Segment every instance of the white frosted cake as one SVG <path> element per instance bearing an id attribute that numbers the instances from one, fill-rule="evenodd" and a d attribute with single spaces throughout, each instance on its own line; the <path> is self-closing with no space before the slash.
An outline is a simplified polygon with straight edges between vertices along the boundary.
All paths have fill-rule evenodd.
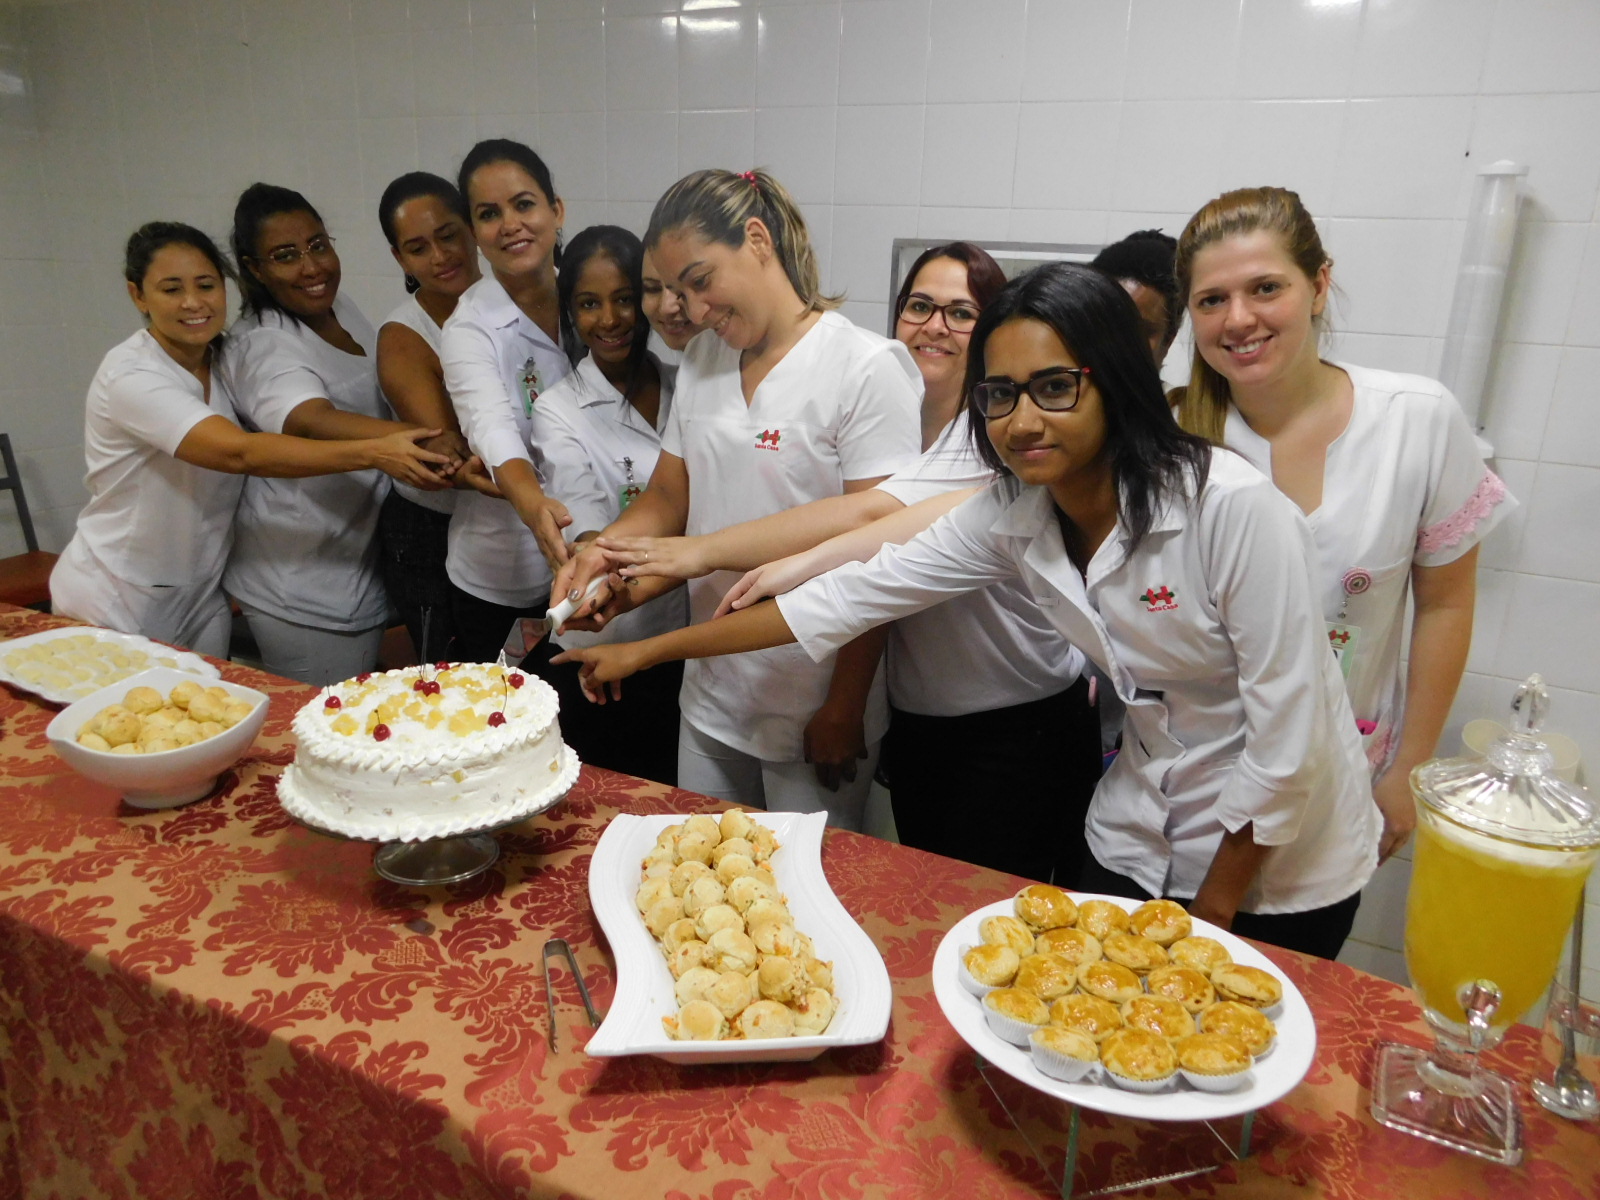
<path id="1" fill-rule="evenodd" d="M 540 678 L 499 664 L 466 663 L 410 668 L 362 676 L 325 688 L 297 713 L 291 727 L 298 745 L 294 762 L 284 770 L 277 791 L 286 810 L 306 823 L 358 838 L 420 840 L 487 828 L 536 813 L 556 802 L 573 784 L 580 764 L 560 739 L 557 693 Z"/>

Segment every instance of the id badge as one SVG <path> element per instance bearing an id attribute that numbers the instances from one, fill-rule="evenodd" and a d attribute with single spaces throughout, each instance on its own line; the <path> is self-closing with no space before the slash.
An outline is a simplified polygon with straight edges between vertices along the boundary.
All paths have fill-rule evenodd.
<path id="1" fill-rule="evenodd" d="M 519 381 L 525 416 L 531 418 L 532 409 L 534 404 L 544 387 L 539 366 L 535 359 L 530 356 L 523 366 L 519 376 Z"/>
<path id="2" fill-rule="evenodd" d="M 1360 627 L 1336 622 L 1327 622 L 1327 632 L 1330 646 L 1344 678 L 1348 680 L 1360 634 Z"/>
<path id="3" fill-rule="evenodd" d="M 620 489 L 619 494 L 620 509 L 624 511 L 642 494 L 643 489 L 634 484 L 627 484 Z"/>

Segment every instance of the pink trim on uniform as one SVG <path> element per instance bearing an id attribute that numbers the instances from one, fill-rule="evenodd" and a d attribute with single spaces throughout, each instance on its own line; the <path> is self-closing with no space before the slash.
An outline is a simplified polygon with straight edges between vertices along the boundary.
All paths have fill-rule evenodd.
<path id="1" fill-rule="evenodd" d="M 1483 478 L 1472 494 L 1458 510 L 1443 520 L 1420 530 L 1417 539 L 1417 553 L 1425 555 L 1452 548 L 1476 528 L 1507 497 L 1506 485 L 1494 472 L 1486 468 Z"/>

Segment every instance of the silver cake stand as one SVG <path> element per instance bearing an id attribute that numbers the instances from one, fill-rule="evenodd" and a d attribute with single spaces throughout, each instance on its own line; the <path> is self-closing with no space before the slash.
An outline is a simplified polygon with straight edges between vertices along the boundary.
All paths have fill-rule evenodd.
<path id="1" fill-rule="evenodd" d="M 554 779 L 540 791 L 530 793 L 514 807 L 480 823 L 439 821 L 423 835 L 401 840 L 393 826 L 380 820 L 340 822 L 330 821 L 324 813 L 311 810 L 295 796 L 279 789 L 282 806 L 303 825 L 353 840 L 374 840 L 383 842 L 374 853 L 374 872 L 388 881 L 411 887 L 429 887 L 457 883 L 487 871 L 498 859 L 501 850 L 494 834 L 550 809 L 563 800 L 575 783 L 582 765 L 571 748 L 563 745 L 561 765 Z"/>

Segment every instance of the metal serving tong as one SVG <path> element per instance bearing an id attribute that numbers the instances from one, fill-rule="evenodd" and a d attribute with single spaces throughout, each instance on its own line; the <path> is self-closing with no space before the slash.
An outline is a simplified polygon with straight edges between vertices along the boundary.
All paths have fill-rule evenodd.
<path id="1" fill-rule="evenodd" d="M 564 957 L 581 999 L 589 1022 L 594 1027 L 598 1027 L 602 1018 L 594 1006 L 570 946 L 563 938 L 550 938 L 544 943 L 542 951 L 542 964 L 547 1004 L 547 1023 L 549 1047 L 553 1053 L 557 1048 L 557 1027 L 550 966 L 552 953 Z"/>

